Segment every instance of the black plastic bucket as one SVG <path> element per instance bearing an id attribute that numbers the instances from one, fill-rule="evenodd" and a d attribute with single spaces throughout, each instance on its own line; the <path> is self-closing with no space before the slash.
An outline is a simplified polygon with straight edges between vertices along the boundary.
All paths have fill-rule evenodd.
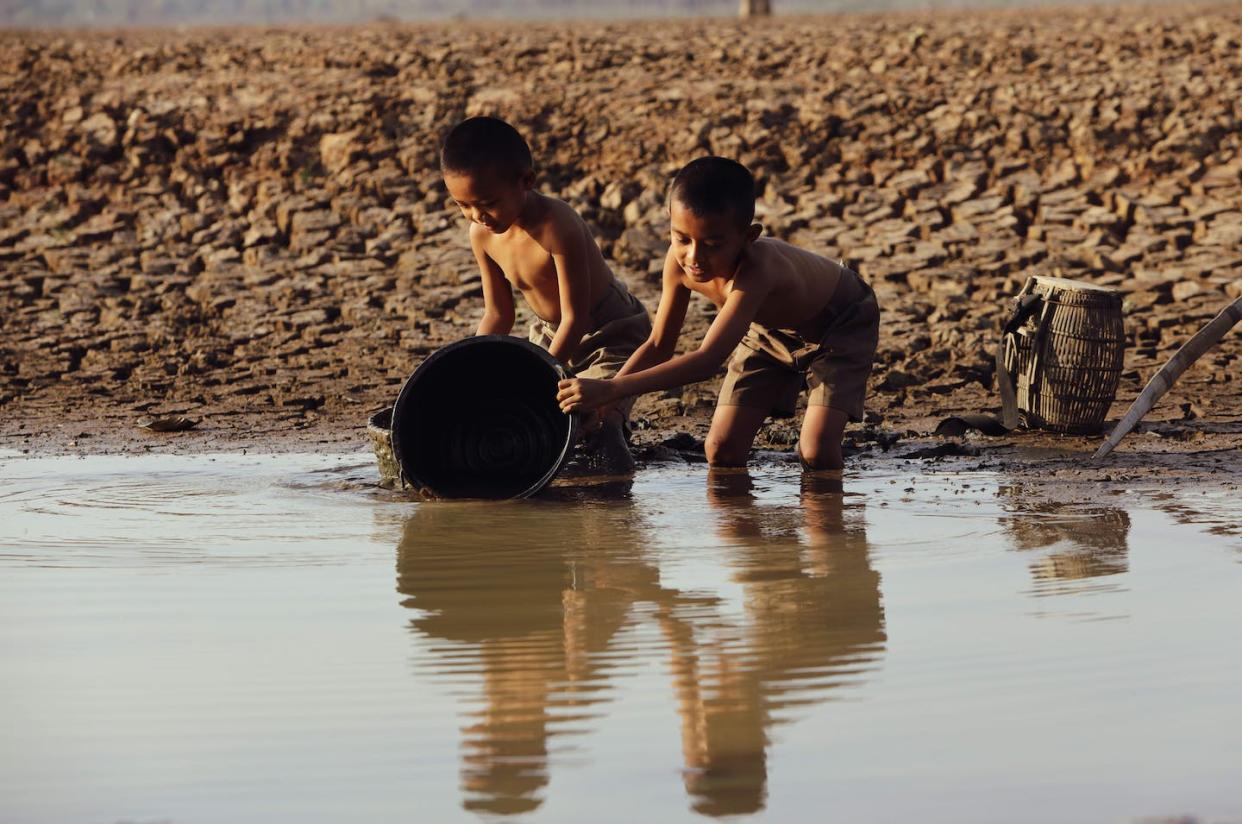
<path id="1" fill-rule="evenodd" d="M 443 347 L 427 358 L 404 383 L 392 411 L 392 447 L 404 481 L 430 498 L 517 498 L 532 495 L 552 480 L 569 455 L 575 439 L 576 419 L 560 410 L 556 400 L 557 383 L 566 373 L 548 352 L 520 338 L 502 335 L 471 337 Z"/>

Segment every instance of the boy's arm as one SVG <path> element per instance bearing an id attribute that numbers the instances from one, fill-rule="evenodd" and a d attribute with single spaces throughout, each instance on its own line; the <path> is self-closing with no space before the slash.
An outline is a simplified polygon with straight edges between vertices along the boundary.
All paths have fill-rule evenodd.
<path id="1" fill-rule="evenodd" d="M 476 335 L 497 334 L 508 334 L 512 329 L 515 318 L 515 309 L 512 289 L 498 265 L 488 256 L 483 246 L 482 229 L 472 225 L 469 234 L 472 248 L 480 269 L 484 301 L 484 313 L 476 330 Z"/>
<path id="2" fill-rule="evenodd" d="M 670 248 L 666 257 L 663 274 L 661 296 L 650 336 L 629 358 L 614 378 L 641 371 L 668 360 L 673 356 L 684 323 L 691 292 L 682 282 L 682 272 Z"/>
<path id="3" fill-rule="evenodd" d="M 586 229 L 576 215 L 554 213 L 550 225 L 551 230 L 546 247 L 551 255 L 557 275 L 559 299 L 560 318 L 555 335 L 548 349 L 549 353 L 562 363 L 568 363 L 584 337 L 591 330 L 590 279 Z"/>
<path id="4" fill-rule="evenodd" d="M 564 411 L 578 411 L 613 402 L 617 399 L 680 386 L 706 379 L 714 373 L 742 339 L 767 294 L 766 284 L 756 284 L 757 288 L 741 288 L 735 285 L 697 350 L 678 356 L 658 365 L 606 381 L 575 380 L 561 383 L 558 400 Z"/>

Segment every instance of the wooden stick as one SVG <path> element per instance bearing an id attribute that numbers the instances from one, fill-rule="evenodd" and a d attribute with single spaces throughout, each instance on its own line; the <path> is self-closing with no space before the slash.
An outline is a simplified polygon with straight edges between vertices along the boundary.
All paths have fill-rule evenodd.
<path id="1" fill-rule="evenodd" d="M 1121 420 L 1095 454 L 1092 460 L 1098 460 L 1108 455 L 1139 422 L 1185 371 L 1214 346 L 1242 319 L 1242 297 L 1224 309 L 1210 322 L 1178 350 L 1168 363 L 1158 371 L 1148 383 Z"/>

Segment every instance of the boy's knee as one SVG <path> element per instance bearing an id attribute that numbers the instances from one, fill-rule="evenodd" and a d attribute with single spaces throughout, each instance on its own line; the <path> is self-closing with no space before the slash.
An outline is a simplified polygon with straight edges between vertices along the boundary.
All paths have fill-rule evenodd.
<path id="1" fill-rule="evenodd" d="M 749 446 L 741 446 L 726 439 L 713 436 L 709 434 L 704 445 L 706 457 L 710 466 L 717 467 L 732 467 L 745 466 L 749 455 Z"/>
<path id="2" fill-rule="evenodd" d="M 798 447 L 799 458 L 804 468 L 814 471 L 827 470 L 843 469 L 843 458 L 841 449 L 839 445 L 827 447 L 820 445 L 810 446 L 800 443 Z"/>

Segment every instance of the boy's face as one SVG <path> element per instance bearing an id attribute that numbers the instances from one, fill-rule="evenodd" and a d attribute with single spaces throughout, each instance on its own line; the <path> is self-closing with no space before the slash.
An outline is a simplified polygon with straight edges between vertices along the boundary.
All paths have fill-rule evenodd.
<path id="1" fill-rule="evenodd" d="M 729 209 L 717 214 L 697 215 L 674 197 L 670 205 L 671 242 L 675 258 L 684 272 L 695 281 L 706 282 L 716 278 L 732 276 L 742 253 L 759 234 L 762 228 L 757 224 L 742 225 Z"/>
<path id="2" fill-rule="evenodd" d="M 445 171 L 443 178 L 449 194 L 467 219 L 484 227 L 495 234 L 504 234 L 517 219 L 525 202 L 526 193 L 533 187 L 533 172 L 527 171 L 516 177 L 512 177 L 501 174 L 483 174 L 472 172 Z"/>

